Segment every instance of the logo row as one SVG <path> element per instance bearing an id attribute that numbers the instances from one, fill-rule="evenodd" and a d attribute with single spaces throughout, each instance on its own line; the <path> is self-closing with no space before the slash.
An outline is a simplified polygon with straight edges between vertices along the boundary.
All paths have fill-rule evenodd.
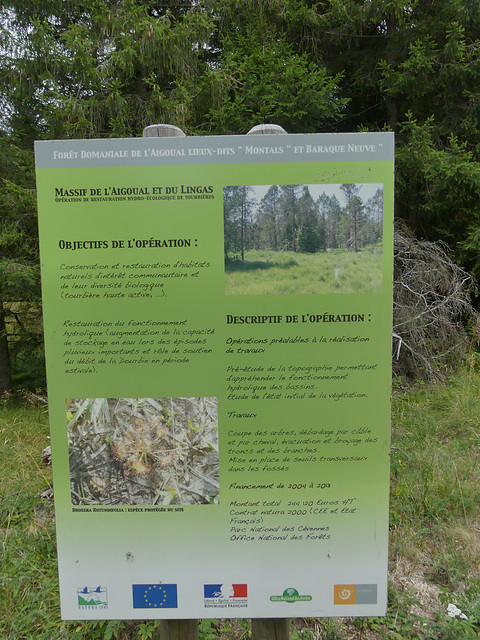
<path id="1" fill-rule="evenodd" d="M 178 607 L 177 584 L 132 584 L 132 591 L 133 609 L 162 609 Z M 214 608 L 243 607 L 247 606 L 248 591 L 247 584 L 204 584 L 204 608 Z M 377 584 L 356 584 L 346 585 L 334 585 L 333 599 L 335 605 L 368 604 L 377 604 Z M 101 586 L 90 588 L 86 586 L 77 589 L 78 605 L 79 609 L 108 609 L 108 598 L 107 589 Z M 289 587 L 280 595 L 271 595 L 269 599 L 272 602 L 285 602 L 289 603 L 311 601 L 312 595 L 302 595 L 294 588 Z"/>

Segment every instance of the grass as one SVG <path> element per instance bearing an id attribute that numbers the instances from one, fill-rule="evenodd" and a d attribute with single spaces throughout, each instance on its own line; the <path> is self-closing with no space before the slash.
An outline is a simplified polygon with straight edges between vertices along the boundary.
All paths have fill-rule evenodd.
<path id="1" fill-rule="evenodd" d="M 356 253 L 341 249 L 312 254 L 291 252 L 257 251 L 245 251 L 245 262 L 237 258 L 226 263 L 226 287 L 225 291 L 227 295 L 261 295 L 378 292 L 382 286 L 382 251 L 381 245 L 363 249 Z"/>
<path id="2" fill-rule="evenodd" d="M 470 367 L 443 385 L 418 385 L 407 392 L 398 388 L 393 394 L 391 468 L 390 557 L 389 610 L 385 618 L 296 619 L 291 622 L 291 640 L 411 639 L 424 640 L 469 640 L 480 636 L 480 374 Z M 41 466 L 40 454 L 47 441 L 47 415 L 45 409 L 32 406 L 13 406 L 8 403 L 0 409 L 0 430 L 3 446 L 1 455 L 2 481 L 0 508 L 0 527 L 1 557 L 0 638 L 12 640 L 126 640 L 134 637 L 142 640 L 158 637 L 158 623 L 150 621 L 61 622 L 59 612 L 53 513 L 48 502 L 36 496 L 50 482 L 50 468 Z M 244 620 L 201 620 L 200 640 L 247 640 L 251 637 L 249 622 Z M 456 604 L 467 616 L 468 620 L 447 618 L 448 603 Z"/>

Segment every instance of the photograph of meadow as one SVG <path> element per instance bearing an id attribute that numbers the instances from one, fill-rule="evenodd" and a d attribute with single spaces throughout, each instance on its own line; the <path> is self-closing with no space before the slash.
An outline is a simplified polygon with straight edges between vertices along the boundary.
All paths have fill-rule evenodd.
<path id="1" fill-rule="evenodd" d="M 227 295 L 258 295 L 380 292 L 382 287 L 383 185 L 376 183 L 357 183 L 359 184 L 253 185 L 224 186 L 224 227 L 225 291 Z"/>

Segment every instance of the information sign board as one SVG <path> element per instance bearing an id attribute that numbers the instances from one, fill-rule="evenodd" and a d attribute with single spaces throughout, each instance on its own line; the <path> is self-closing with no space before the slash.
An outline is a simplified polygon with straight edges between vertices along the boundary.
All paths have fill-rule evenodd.
<path id="1" fill-rule="evenodd" d="M 112 619 L 382 615 L 386 609 L 393 227 L 393 135 L 364 133 L 46 141 L 36 144 L 41 262 L 62 616 L 66 619 Z"/>

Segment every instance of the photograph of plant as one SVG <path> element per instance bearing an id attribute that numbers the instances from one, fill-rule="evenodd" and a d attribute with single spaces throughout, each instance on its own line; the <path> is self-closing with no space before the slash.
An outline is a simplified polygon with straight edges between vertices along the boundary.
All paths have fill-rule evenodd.
<path id="1" fill-rule="evenodd" d="M 382 286 L 383 184 L 366 184 L 252 185 L 225 186 L 223 190 L 224 224 L 224 251 L 227 295 L 250 295 L 379 292 Z"/>
<path id="2" fill-rule="evenodd" d="M 89 398 L 67 399 L 66 409 L 72 505 L 149 505 L 216 504 L 219 500 L 218 417 L 217 398 L 205 397 L 179 397 L 175 398 Z"/>

